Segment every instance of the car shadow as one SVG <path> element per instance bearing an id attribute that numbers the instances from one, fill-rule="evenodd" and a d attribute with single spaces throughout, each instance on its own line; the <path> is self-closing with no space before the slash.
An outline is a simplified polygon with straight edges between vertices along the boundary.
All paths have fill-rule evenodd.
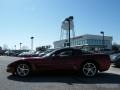
<path id="1" fill-rule="evenodd" d="M 52 74 L 54 75 L 49 74 L 45 75 L 47 74 L 37 75 L 33 75 L 29 77 L 23 78 L 22 78 L 15 76 L 11 75 L 7 77 L 9 80 L 19 81 L 22 82 L 34 82 L 47 83 L 45 82 L 54 83 L 54 82 L 61 83 L 65 83 L 71 85 L 76 83 L 79 84 L 120 84 L 120 75 L 115 74 L 111 73 L 98 73 L 95 77 L 91 78 L 88 78 L 82 77 L 78 75 L 69 74 L 69 75 L 67 74 L 63 74 L 65 75 L 61 74 L 57 75 L 59 74 Z"/>

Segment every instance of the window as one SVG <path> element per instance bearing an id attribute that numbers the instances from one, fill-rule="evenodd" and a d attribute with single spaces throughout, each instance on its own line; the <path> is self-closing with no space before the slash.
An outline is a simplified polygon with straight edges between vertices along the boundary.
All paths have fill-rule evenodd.
<path id="1" fill-rule="evenodd" d="M 80 45 L 80 41 L 78 41 L 78 45 Z"/>
<path id="2" fill-rule="evenodd" d="M 63 51 L 59 52 L 57 56 L 72 56 L 72 50 L 63 50 L 65 51 L 61 50 Z"/>

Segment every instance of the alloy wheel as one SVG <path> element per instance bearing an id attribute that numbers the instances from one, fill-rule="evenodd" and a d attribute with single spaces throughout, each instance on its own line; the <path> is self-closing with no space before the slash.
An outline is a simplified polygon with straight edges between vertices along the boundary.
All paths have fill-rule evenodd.
<path id="1" fill-rule="evenodd" d="M 97 71 L 97 68 L 95 64 L 93 63 L 88 62 L 84 64 L 82 69 L 83 71 L 84 76 L 88 77 L 92 77 L 96 75 Z"/>
<path id="2" fill-rule="evenodd" d="M 18 76 L 23 77 L 25 77 L 29 75 L 30 71 L 30 69 L 29 65 L 25 64 L 19 64 L 17 67 L 16 71 Z"/>

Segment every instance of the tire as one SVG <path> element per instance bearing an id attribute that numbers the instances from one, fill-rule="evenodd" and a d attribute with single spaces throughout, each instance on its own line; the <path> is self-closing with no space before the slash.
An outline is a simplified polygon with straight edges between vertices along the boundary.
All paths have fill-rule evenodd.
<path id="1" fill-rule="evenodd" d="M 83 64 L 82 69 L 82 75 L 85 77 L 93 77 L 98 73 L 98 69 L 96 64 L 92 62 L 87 62 Z"/>
<path id="2" fill-rule="evenodd" d="M 29 65 L 25 63 L 22 63 L 18 64 L 16 68 L 16 72 L 17 76 L 22 77 L 26 77 L 30 75 L 31 71 L 30 65 Z"/>

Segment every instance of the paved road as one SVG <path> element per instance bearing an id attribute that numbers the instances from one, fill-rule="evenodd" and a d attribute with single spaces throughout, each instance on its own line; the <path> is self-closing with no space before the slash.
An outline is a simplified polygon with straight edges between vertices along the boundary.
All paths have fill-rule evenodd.
<path id="1" fill-rule="evenodd" d="M 119 90 L 120 86 L 120 68 L 114 68 L 112 65 L 109 71 L 103 73 L 99 73 L 96 77 L 92 78 L 81 78 L 80 76 L 72 75 L 36 75 L 26 78 L 21 78 L 13 76 L 5 71 L 6 67 L 10 62 L 11 62 L 17 59 L 18 58 L 8 57 L 0 56 L 0 90 Z"/>

